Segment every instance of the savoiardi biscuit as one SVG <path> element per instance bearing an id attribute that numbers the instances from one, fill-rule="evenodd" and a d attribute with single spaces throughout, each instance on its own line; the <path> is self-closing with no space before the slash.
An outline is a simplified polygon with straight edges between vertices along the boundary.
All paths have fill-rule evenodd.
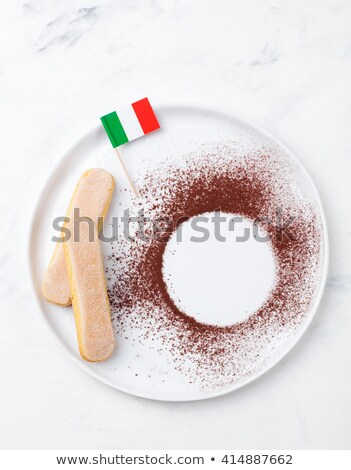
<path id="1" fill-rule="evenodd" d="M 79 350 L 83 359 L 93 362 L 104 360 L 110 356 L 114 348 L 115 343 L 111 320 L 110 307 L 107 292 L 105 274 L 102 258 L 100 242 L 98 234 L 101 227 L 103 218 L 106 214 L 115 187 L 113 177 L 103 169 L 92 169 L 83 173 L 74 191 L 68 211 L 68 217 L 64 225 L 61 236 L 65 235 L 67 239 L 63 242 L 58 242 L 46 274 L 43 285 L 44 296 L 51 302 L 61 305 L 69 305 L 72 301 L 78 340 Z M 75 213 L 74 209 L 79 209 L 79 214 Z"/>
<path id="2" fill-rule="evenodd" d="M 81 216 L 89 217 L 95 221 L 100 217 L 104 217 L 107 212 L 114 188 L 114 182 L 113 178 L 109 173 L 102 169 L 96 168 L 84 172 L 77 184 L 71 199 L 67 213 L 68 218 L 73 217 L 73 212 L 74 208 L 78 208 Z M 64 251 L 62 242 L 58 242 L 52 256 L 45 274 L 42 286 L 42 290 L 44 297 L 50 302 L 62 306 L 67 306 L 71 305 L 71 296 L 70 287 L 66 265 Z M 62 231 L 61 236 L 65 236 Z"/>
<path id="3" fill-rule="evenodd" d="M 103 265 L 100 241 L 98 237 L 100 219 L 98 219 L 98 215 L 104 216 L 106 212 L 113 193 L 114 183 L 112 176 L 104 170 L 97 169 L 88 171 L 81 178 L 74 197 L 74 205 L 80 208 L 79 223 L 72 217 L 63 226 L 70 231 L 71 236 L 63 243 L 64 252 L 69 280 L 72 304 L 74 313 L 79 349 L 82 358 L 92 362 L 101 361 L 108 358 L 113 351 L 115 343 L 111 319 L 110 307 L 106 287 L 105 270 Z"/>

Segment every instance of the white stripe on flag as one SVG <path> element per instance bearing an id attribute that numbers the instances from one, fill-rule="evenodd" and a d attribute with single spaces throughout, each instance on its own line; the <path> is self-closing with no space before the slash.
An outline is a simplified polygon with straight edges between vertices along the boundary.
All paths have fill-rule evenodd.
<path id="1" fill-rule="evenodd" d="M 129 141 L 136 139 L 144 135 L 144 133 L 141 127 L 137 117 L 132 106 L 130 106 L 117 110 L 117 113 L 125 132 L 127 135 Z"/>

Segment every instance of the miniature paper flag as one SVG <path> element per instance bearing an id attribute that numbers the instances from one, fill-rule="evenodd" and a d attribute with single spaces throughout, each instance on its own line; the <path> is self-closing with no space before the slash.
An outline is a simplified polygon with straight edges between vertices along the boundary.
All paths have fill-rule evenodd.
<path id="1" fill-rule="evenodd" d="M 113 147 L 115 148 L 149 133 L 160 128 L 160 126 L 147 97 L 143 99 L 133 103 L 126 108 L 122 108 L 118 112 L 114 111 L 100 118 Z"/>

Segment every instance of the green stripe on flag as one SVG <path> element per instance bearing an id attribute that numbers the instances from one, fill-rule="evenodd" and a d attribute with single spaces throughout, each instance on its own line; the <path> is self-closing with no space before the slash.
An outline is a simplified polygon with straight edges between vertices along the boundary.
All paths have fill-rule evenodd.
<path id="1" fill-rule="evenodd" d="M 128 142 L 128 138 L 126 134 L 118 116 L 116 112 L 112 112 L 100 118 L 113 147 L 115 148 L 127 142 Z"/>

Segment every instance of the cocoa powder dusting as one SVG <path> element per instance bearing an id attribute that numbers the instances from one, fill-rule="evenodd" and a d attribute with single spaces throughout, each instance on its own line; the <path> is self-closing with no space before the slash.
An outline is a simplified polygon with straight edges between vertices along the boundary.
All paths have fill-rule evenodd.
<path id="1" fill-rule="evenodd" d="M 235 145 L 223 145 L 205 153 L 186 157 L 178 164 L 172 163 L 146 175 L 143 186 L 140 190 L 142 197 L 138 203 L 152 219 L 163 217 L 171 221 L 171 225 L 162 235 L 147 242 L 136 238 L 134 242 L 120 240 L 113 245 L 108 274 L 112 281 L 109 291 L 114 328 L 120 333 L 131 328 L 138 332 L 138 341 L 154 337 L 162 340 L 161 355 L 165 349 L 171 353 L 173 367 L 186 376 L 189 382 L 194 382 L 207 389 L 230 386 L 259 371 L 278 352 L 280 347 L 304 321 L 304 317 L 316 294 L 316 288 L 321 275 L 321 256 L 323 241 L 320 216 L 313 198 L 307 195 L 305 186 L 296 187 L 296 176 L 301 170 L 296 166 L 289 164 L 271 148 L 242 155 L 235 152 Z M 237 214 L 252 220 L 260 219 L 260 224 L 271 237 L 271 244 L 276 266 L 276 278 L 274 286 L 264 304 L 244 322 L 222 327 L 202 324 L 178 309 L 170 297 L 163 276 L 163 253 L 172 232 L 183 222 L 191 217 L 216 210 L 226 213 Z M 296 218 L 289 227 L 291 240 L 275 226 L 266 222 L 267 218 L 274 220 L 277 209 L 282 210 L 285 218 L 292 215 Z M 233 298 L 233 312 L 235 309 L 235 298 Z M 150 232 L 151 227 L 145 229 Z"/>

